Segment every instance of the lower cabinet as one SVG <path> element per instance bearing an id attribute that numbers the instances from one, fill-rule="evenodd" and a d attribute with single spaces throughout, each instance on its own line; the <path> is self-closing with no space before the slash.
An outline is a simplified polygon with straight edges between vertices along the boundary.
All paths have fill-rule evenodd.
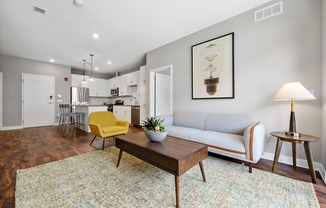
<path id="1" fill-rule="evenodd" d="M 119 120 L 127 121 L 127 122 L 131 123 L 131 106 L 113 106 L 113 112 L 116 118 Z"/>

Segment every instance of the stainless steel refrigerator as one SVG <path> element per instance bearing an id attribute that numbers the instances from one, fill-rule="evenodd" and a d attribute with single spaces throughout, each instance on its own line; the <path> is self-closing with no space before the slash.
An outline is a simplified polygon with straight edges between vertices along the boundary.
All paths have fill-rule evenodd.
<path id="1" fill-rule="evenodd" d="M 89 88 L 79 87 L 71 87 L 71 105 L 88 105 L 89 101 Z"/>

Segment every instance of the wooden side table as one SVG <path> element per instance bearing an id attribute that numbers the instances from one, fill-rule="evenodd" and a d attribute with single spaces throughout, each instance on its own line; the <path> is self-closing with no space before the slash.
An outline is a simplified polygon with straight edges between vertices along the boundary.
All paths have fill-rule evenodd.
<path id="1" fill-rule="evenodd" d="M 278 161 L 282 146 L 283 141 L 290 142 L 292 143 L 292 152 L 293 164 L 293 168 L 296 169 L 296 143 L 303 143 L 308 164 L 309 168 L 310 175 L 313 183 L 316 183 L 316 178 L 315 171 L 313 165 L 313 158 L 310 149 L 309 143 L 311 142 L 315 142 L 319 140 L 319 138 L 314 136 L 304 134 L 300 134 L 300 136 L 299 137 L 289 136 L 287 135 L 283 132 L 271 132 L 270 134 L 278 138 L 276 147 L 272 171 L 275 171 L 277 166 Z"/>

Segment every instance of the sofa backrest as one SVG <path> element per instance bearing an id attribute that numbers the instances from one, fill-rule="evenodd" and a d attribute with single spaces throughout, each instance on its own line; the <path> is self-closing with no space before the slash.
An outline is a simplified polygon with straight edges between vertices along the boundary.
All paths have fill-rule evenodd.
<path id="1" fill-rule="evenodd" d="M 206 116 L 204 124 L 204 130 L 211 131 L 215 131 L 224 133 L 228 133 L 240 135 L 244 135 L 243 134 L 246 128 L 255 123 L 257 123 L 257 121 L 254 117 L 242 115 L 232 115 L 218 114 L 208 113 Z"/>
<path id="2" fill-rule="evenodd" d="M 184 111 L 178 111 L 180 112 L 176 112 L 173 116 L 173 125 L 178 126 L 186 127 L 190 128 L 194 128 L 202 130 L 204 130 L 204 124 L 205 118 L 207 113 L 200 112 Z"/>

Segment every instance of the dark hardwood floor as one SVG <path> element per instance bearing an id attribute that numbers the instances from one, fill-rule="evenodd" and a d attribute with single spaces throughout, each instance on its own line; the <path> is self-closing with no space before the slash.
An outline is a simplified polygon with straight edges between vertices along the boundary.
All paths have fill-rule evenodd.
<path id="1" fill-rule="evenodd" d="M 14 207 L 15 198 L 15 188 L 16 170 L 27 168 L 81 154 L 95 150 L 94 146 L 100 150 L 102 143 L 102 139 L 99 138 L 94 141 L 93 146 L 88 145 L 94 136 L 78 130 L 74 131 L 70 131 L 70 135 L 64 136 L 60 134 L 58 126 L 52 126 L 50 127 L 28 128 L 22 130 L 0 131 L 0 175 L 1 179 L 0 184 L 0 207 L 9 208 Z M 297 168 L 297 170 L 293 170 L 292 166 L 281 164 L 279 163 L 275 173 L 281 175 L 303 181 L 310 182 L 311 180 L 308 169 Z M 317 182 L 314 186 L 320 206 L 326 208 L 326 187 L 318 172 L 317 175 Z M 258 164 L 253 165 L 256 168 L 272 172 L 272 161 L 265 160 L 261 159 Z M 143 129 L 131 127 L 128 134 L 130 134 L 141 131 Z M 107 139 L 106 146 L 114 145 L 112 139 Z M 224 159 L 230 159 L 224 157 L 218 156 Z"/>

